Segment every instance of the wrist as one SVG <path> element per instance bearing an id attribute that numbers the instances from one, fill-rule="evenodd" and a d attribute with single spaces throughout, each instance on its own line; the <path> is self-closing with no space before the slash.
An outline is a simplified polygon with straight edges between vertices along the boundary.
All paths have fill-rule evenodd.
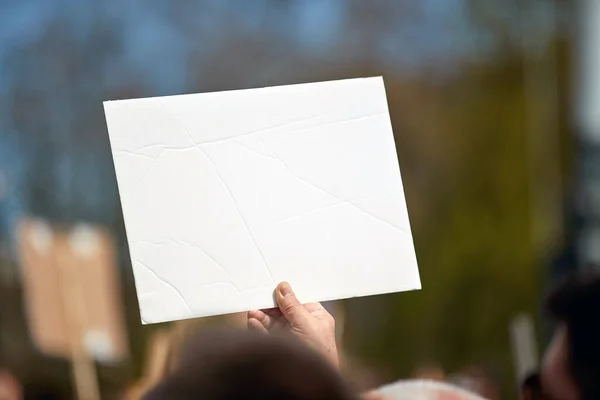
<path id="1" fill-rule="evenodd" d="M 334 346 L 325 349 L 324 354 L 325 357 L 330 363 L 332 365 L 338 370 L 340 369 L 340 357 L 336 346 Z"/>

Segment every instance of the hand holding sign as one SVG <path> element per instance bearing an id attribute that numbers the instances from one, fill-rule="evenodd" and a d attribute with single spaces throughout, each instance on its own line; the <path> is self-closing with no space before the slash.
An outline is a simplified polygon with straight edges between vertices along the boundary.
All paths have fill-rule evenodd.
<path id="1" fill-rule="evenodd" d="M 319 303 L 300 304 L 289 283 L 284 282 L 277 286 L 275 293 L 278 308 L 261 311 L 249 311 L 248 316 L 248 326 L 263 332 L 289 331 L 299 339 L 319 352 L 335 366 L 339 368 L 339 357 L 336 344 L 335 321 L 331 314 Z"/>

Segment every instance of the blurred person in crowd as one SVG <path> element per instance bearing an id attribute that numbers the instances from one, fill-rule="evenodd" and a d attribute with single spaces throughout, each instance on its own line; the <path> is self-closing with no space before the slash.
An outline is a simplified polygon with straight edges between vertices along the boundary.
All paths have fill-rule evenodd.
<path id="1" fill-rule="evenodd" d="M 275 297 L 280 308 L 276 309 L 248 312 L 248 323 L 249 327 L 261 332 L 277 333 L 282 332 L 289 332 L 308 345 L 322 354 L 333 366 L 338 367 L 339 362 L 335 339 L 335 322 L 332 316 L 318 303 L 304 305 L 300 304 L 288 283 L 283 283 L 278 286 Z M 444 380 L 444 372 L 441 367 L 434 365 L 420 371 L 420 379 L 400 383 L 374 390 L 362 395 L 363 400 L 403 399 L 420 400 L 475 400 L 480 398 L 475 395 L 458 389 L 448 384 L 437 386 L 426 383 L 424 379 Z"/>
<path id="2" fill-rule="evenodd" d="M 204 332 L 190 340 L 182 349 L 175 367 L 157 386 L 143 397 L 148 400 L 172 399 L 177 400 L 202 398 L 208 400 L 247 399 L 348 400 L 360 398 L 343 379 L 338 371 L 339 361 L 335 338 L 334 318 L 319 304 L 301 305 L 288 283 L 278 285 L 275 295 L 279 309 L 249 312 L 247 321 L 250 332 L 234 330 Z M 266 332 L 276 333 L 270 336 L 262 335 Z M 376 393 L 369 398 L 380 399 Z"/>
<path id="3" fill-rule="evenodd" d="M 207 400 L 248 399 L 274 399 L 381 400 L 389 399 L 434 400 L 476 400 L 481 398 L 447 384 L 435 386 L 419 381 L 411 381 L 399 383 L 360 395 L 344 380 L 339 372 L 339 358 L 336 343 L 334 318 L 320 303 L 304 304 L 299 302 L 289 284 L 283 283 L 277 287 L 275 297 L 279 308 L 267 310 L 249 312 L 247 322 L 250 333 L 237 330 L 203 332 L 189 341 L 182 349 L 175 366 L 160 383 L 144 396 L 144 400 L 160 400 L 164 399 L 183 400 L 201 398 Z M 272 333 L 268 337 L 262 333 Z"/>
<path id="4" fill-rule="evenodd" d="M 255 332 L 232 330 L 207 331 L 198 335 L 187 343 L 174 370 L 143 398 L 147 400 L 185 400 L 189 399 L 224 400 L 244 399 L 335 400 L 354 400 L 358 398 L 346 384 L 331 363 L 326 361 L 316 352 L 297 341 L 283 335 L 266 336 Z"/>
<path id="5" fill-rule="evenodd" d="M 600 275 L 597 271 L 577 275 L 562 285 L 550 295 L 547 301 L 547 309 L 558 323 L 552 340 L 546 352 L 539 377 L 529 377 L 523 386 L 523 394 L 532 399 L 567 400 L 585 400 L 600 399 Z"/>
<path id="6" fill-rule="evenodd" d="M 333 365 L 337 367 L 339 363 L 335 341 L 335 322 L 332 316 L 317 303 L 301 305 L 288 283 L 282 283 L 276 292 L 276 297 L 279 308 L 265 311 L 251 311 L 248 315 L 248 326 L 262 332 L 290 332 L 304 342 L 318 351 Z M 377 389 L 362 395 L 362 399 L 367 400 L 399 399 L 422 400 L 476 400 L 481 398 L 475 395 L 459 389 L 448 384 L 435 384 L 428 381 L 433 380 L 440 381 L 444 379 L 445 373 L 440 366 L 433 364 L 419 370 L 419 379 L 397 383 Z"/>

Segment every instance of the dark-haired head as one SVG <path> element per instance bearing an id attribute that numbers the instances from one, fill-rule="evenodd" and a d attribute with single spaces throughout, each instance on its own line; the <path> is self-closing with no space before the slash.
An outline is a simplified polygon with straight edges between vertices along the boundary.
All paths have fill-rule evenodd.
<path id="1" fill-rule="evenodd" d="M 593 271 L 579 274 L 563 284 L 548 297 L 547 308 L 558 324 L 553 340 L 546 354 L 542 374 L 542 382 L 545 390 L 556 399 L 600 399 L 600 273 Z"/>
<path id="2" fill-rule="evenodd" d="M 192 399 L 215 400 L 235 400 L 252 399 L 275 400 L 353 400 L 357 398 L 334 368 L 317 354 L 292 339 L 243 331 L 210 331 L 193 338 L 182 350 L 180 359 L 172 373 L 154 389 L 143 398 L 147 400 L 185 400 Z"/>

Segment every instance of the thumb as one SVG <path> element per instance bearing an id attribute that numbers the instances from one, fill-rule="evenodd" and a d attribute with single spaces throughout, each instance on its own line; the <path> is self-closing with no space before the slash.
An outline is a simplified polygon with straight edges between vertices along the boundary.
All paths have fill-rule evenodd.
<path id="1" fill-rule="evenodd" d="M 281 312 L 287 321 L 293 326 L 301 325 L 306 319 L 308 315 L 308 312 L 303 305 L 301 305 L 291 287 L 289 283 L 283 282 L 277 286 L 276 293 L 276 301 Z"/>

